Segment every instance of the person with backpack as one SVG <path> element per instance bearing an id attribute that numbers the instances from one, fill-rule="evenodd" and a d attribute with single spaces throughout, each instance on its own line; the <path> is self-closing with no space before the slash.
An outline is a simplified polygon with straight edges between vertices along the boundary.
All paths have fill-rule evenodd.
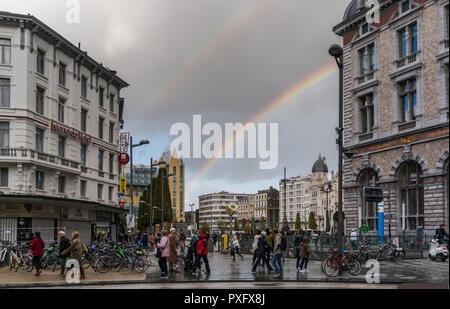
<path id="1" fill-rule="evenodd" d="M 273 229 L 274 235 L 274 253 L 272 261 L 273 267 L 274 265 L 275 271 L 274 278 L 279 278 L 282 276 L 283 272 L 282 263 L 281 263 L 283 251 L 283 245 L 282 236 L 278 229 Z"/>
<path id="2" fill-rule="evenodd" d="M 167 235 L 167 231 L 163 230 L 161 233 L 162 236 L 157 246 L 159 250 L 159 264 L 161 272 L 161 277 L 164 278 L 168 278 L 168 274 L 167 259 L 170 255 L 170 244 L 169 239 Z"/>
<path id="3" fill-rule="evenodd" d="M 260 236 L 258 240 L 258 243 L 256 251 L 256 258 L 257 256 L 255 263 L 253 263 L 252 272 L 252 274 L 256 274 L 256 270 L 262 259 L 262 266 L 266 265 L 267 268 L 269 272 L 270 272 L 274 271 L 270 264 L 265 255 L 266 249 L 269 245 L 265 239 L 266 233 L 265 231 L 262 231 Z"/>
<path id="4" fill-rule="evenodd" d="M 190 264 L 190 268 L 192 271 L 196 260 L 197 252 L 198 237 L 198 233 L 197 230 L 193 230 L 193 232 L 190 243 L 189 245 L 187 258 L 191 265 Z M 200 265 L 199 263 L 198 268 L 201 272 L 201 264 Z"/>
<path id="5" fill-rule="evenodd" d="M 206 272 L 208 274 L 210 273 L 209 262 L 207 257 L 208 253 L 208 238 L 204 231 L 203 230 L 199 236 L 198 235 L 197 248 L 197 254 L 193 269 L 193 272 L 195 272 L 199 266 L 200 262 L 201 258 L 205 264 Z"/>
<path id="6" fill-rule="evenodd" d="M 33 257 L 32 261 L 34 266 L 36 270 L 35 276 L 39 276 L 41 273 L 41 259 L 44 253 L 44 249 L 45 245 L 44 241 L 42 240 L 40 232 L 35 232 L 34 235 L 35 236 L 32 242 L 31 247 Z"/>

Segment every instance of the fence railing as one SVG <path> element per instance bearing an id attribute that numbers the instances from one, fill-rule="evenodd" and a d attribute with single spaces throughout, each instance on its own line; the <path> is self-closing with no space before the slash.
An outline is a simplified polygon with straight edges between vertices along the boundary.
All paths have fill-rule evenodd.
<path id="1" fill-rule="evenodd" d="M 391 237 L 391 241 L 399 247 L 403 248 L 406 254 L 406 258 L 423 258 L 423 251 L 427 249 L 431 238 L 424 238 L 419 241 L 415 235 L 396 235 Z M 383 242 L 389 242 L 389 237 L 367 236 L 359 236 L 355 239 L 349 236 L 343 236 L 343 249 L 350 248 L 356 252 L 360 250 L 362 244 L 367 245 L 369 250 L 376 255 Z M 308 236 L 309 242 L 309 247 L 311 250 L 311 259 L 323 259 L 327 253 L 333 249 L 338 247 L 337 242 L 337 237 L 333 236 Z M 240 252 L 244 254 L 252 254 L 253 250 L 252 248 L 254 239 L 254 235 L 242 235 L 239 241 L 240 245 Z M 284 251 L 283 256 L 287 258 L 295 258 L 295 235 L 287 235 L 287 250 Z M 224 244 L 220 235 L 217 240 L 217 244 L 214 249 L 214 252 L 222 252 L 224 248 Z"/>

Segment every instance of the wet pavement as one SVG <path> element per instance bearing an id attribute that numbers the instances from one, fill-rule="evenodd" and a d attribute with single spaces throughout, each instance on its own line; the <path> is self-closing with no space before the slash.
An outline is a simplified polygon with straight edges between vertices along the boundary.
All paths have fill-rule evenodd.
<path id="1" fill-rule="evenodd" d="M 229 255 L 223 255 L 218 253 L 208 255 L 211 270 L 211 274 L 206 274 L 202 265 L 202 273 L 193 273 L 189 272 L 177 273 L 170 273 L 168 279 L 160 278 L 160 273 L 158 268 L 150 268 L 147 272 L 147 282 L 191 282 L 208 281 L 212 282 L 223 281 L 249 281 L 266 282 L 289 281 L 332 282 L 341 282 L 366 283 L 366 274 L 371 268 L 363 268 L 360 275 L 356 276 L 351 275 L 345 271 L 342 277 L 328 278 L 322 273 L 320 261 L 309 261 L 308 266 L 309 273 L 300 273 L 296 271 L 296 260 L 286 258 L 283 263 L 283 279 L 273 278 L 273 273 L 269 273 L 266 269 L 258 268 L 255 275 L 251 273 L 252 256 L 246 254 L 242 261 L 238 256 L 234 262 Z M 433 262 L 427 259 L 417 259 L 393 263 L 380 262 L 380 283 L 402 283 L 406 282 L 425 283 L 448 283 L 449 279 L 449 262 Z"/>
<path id="2" fill-rule="evenodd" d="M 150 267 L 146 274 L 127 270 L 119 272 L 112 271 L 104 274 L 95 273 L 89 268 L 86 273 L 86 279 L 81 282 L 92 287 L 93 285 L 106 286 L 129 284 L 129 286 L 141 285 L 148 286 L 153 284 L 170 286 L 172 288 L 184 288 L 193 286 L 206 287 L 210 285 L 210 289 L 215 285 L 221 286 L 259 288 L 281 287 L 290 283 L 294 286 L 329 284 L 342 284 L 343 288 L 353 286 L 358 289 L 358 284 L 367 285 L 366 274 L 369 268 L 363 268 L 361 274 L 357 276 L 353 276 L 345 272 L 342 277 L 328 278 L 321 272 L 320 261 L 309 261 L 308 267 L 309 273 L 298 273 L 295 268 L 295 259 L 285 259 L 283 263 L 283 279 L 273 278 L 273 274 L 264 269 L 258 268 L 256 274 L 251 273 L 252 256 L 244 255 L 243 261 L 238 257 L 234 262 L 229 255 L 223 255 L 217 252 L 208 256 L 211 270 L 211 274 L 205 274 L 203 264 L 201 273 L 184 272 L 180 273 L 170 273 L 168 279 L 160 278 L 159 267 Z M 427 259 L 418 259 L 392 263 L 380 262 L 380 282 L 384 286 L 406 283 L 427 286 L 433 283 L 448 286 L 449 278 L 449 262 L 433 262 Z M 67 286 L 64 279 L 58 277 L 58 272 L 44 271 L 39 278 L 30 273 L 22 271 L 16 272 L 10 272 L 7 267 L 0 268 L 0 287 L 48 287 Z"/>

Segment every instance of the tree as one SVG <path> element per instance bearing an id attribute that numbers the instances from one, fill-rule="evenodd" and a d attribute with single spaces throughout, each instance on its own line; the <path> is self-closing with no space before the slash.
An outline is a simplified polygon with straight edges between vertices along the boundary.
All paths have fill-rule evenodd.
<path id="1" fill-rule="evenodd" d="M 209 227 L 208 223 L 205 222 L 201 224 L 200 229 L 202 231 L 209 232 L 210 230 L 210 225 Z"/>
<path id="2" fill-rule="evenodd" d="M 298 212 L 296 216 L 295 229 L 298 230 L 301 228 L 300 214 Z"/>
<path id="3" fill-rule="evenodd" d="M 164 199 L 163 204 L 164 218 L 164 222 L 172 223 L 173 218 L 171 198 L 168 180 L 166 176 L 167 172 L 165 168 L 160 168 L 157 177 L 152 179 L 153 183 L 152 188 L 152 203 L 154 207 L 158 207 L 158 209 L 154 209 L 154 224 L 161 224 L 161 193 L 162 184 L 164 187 Z M 143 200 L 149 204 L 150 200 L 149 188 L 148 192 L 143 195 Z M 143 208 L 149 209 L 150 204 Z"/>
<path id="4" fill-rule="evenodd" d="M 251 232 L 254 233 L 256 232 L 256 226 L 254 218 L 252 218 L 251 223 Z"/>
<path id="5" fill-rule="evenodd" d="M 149 203 L 149 189 L 146 189 L 143 193 L 141 200 L 142 201 L 139 205 L 138 217 L 137 222 L 137 229 L 141 231 L 146 231 L 149 227 L 151 230 L 150 223 L 150 213 L 151 211 Z"/>
<path id="6" fill-rule="evenodd" d="M 317 224 L 315 218 L 314 212 L 310 212 L 309 221 L 309 229 L 314 230 L 318 229 L 317 228 Z"/>
<path id="7" fill-rule="evenodd" d="M 238 227 L 238 219 L 235 219 L 234 224 L 234 229 L 236 232 L 239 228 Z"/>

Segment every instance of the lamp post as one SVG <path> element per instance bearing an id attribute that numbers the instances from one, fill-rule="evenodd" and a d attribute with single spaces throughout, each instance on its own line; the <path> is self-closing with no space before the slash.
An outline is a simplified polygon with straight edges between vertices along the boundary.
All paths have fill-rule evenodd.
<path id="1" fill-rule="evenodd" d="M 334 57 L 336 62 L 339 69 L 339 126 L 336 130 L 338 134 L 338 138 L 337 142 L 339 150 L 338 149 L 339 161 L 339 165 L 338 171 L 339 175 L 338 184 L 338 225 L 337 229 L 338 233 L 338 248 L 339 252 L 342 252 L 343 242 L 343 232 L 342 228 L 343 218 L 343 198 L 342 194 L 343 186 L 343 161 L 343 118 L 343 51 L 342 47 L 337 44 L 332 44 L 329 49 L 329 54 Z"/>
<path id="2" fill-rule="evenodd" d="M 325 183 L 323 188 L 321 189 L 321 193 L 322 192 L 326 193 L 326 208 L 325 225 L 325 233 L 326 233 L 328 228 L 328 224 L 327 217 L 329 218 L 328 201 L 328 194 L 335 190 L 333 190 L 331 185 L 331 181 L 329 181 Z M 331 221 L 331 218 L 330 219 Z"/>
<path id="3" fill-rule="evenodd" d="M 283 180 L 284 188 L 284 212 L 283 225 L 282 229 L 285 230 L 287 230 L 288 226 L 287 218 L 287 214 L 286 209 L 287 209 L 286 202 L 286 167 L 284 167 L 284 176 Z"/>
<path id="4" fill-rule="evenodd" d="M 130 215 L 133 215 L 134 213 L 134 200 L 133 191 L 134 189 L 133 184 L 134 180 L 133 179 L 133 148 L 148 144 L 149 144 L 149 141 L 147 140 L 142 140 L 137 144 L 133 145 L 133 140 L 131 135 L 130 137 L 130 145 L 131 143 L 130 152 L 130 181 L 131 179 L 130 187 L 131 201 L 129 209 Z"/>

